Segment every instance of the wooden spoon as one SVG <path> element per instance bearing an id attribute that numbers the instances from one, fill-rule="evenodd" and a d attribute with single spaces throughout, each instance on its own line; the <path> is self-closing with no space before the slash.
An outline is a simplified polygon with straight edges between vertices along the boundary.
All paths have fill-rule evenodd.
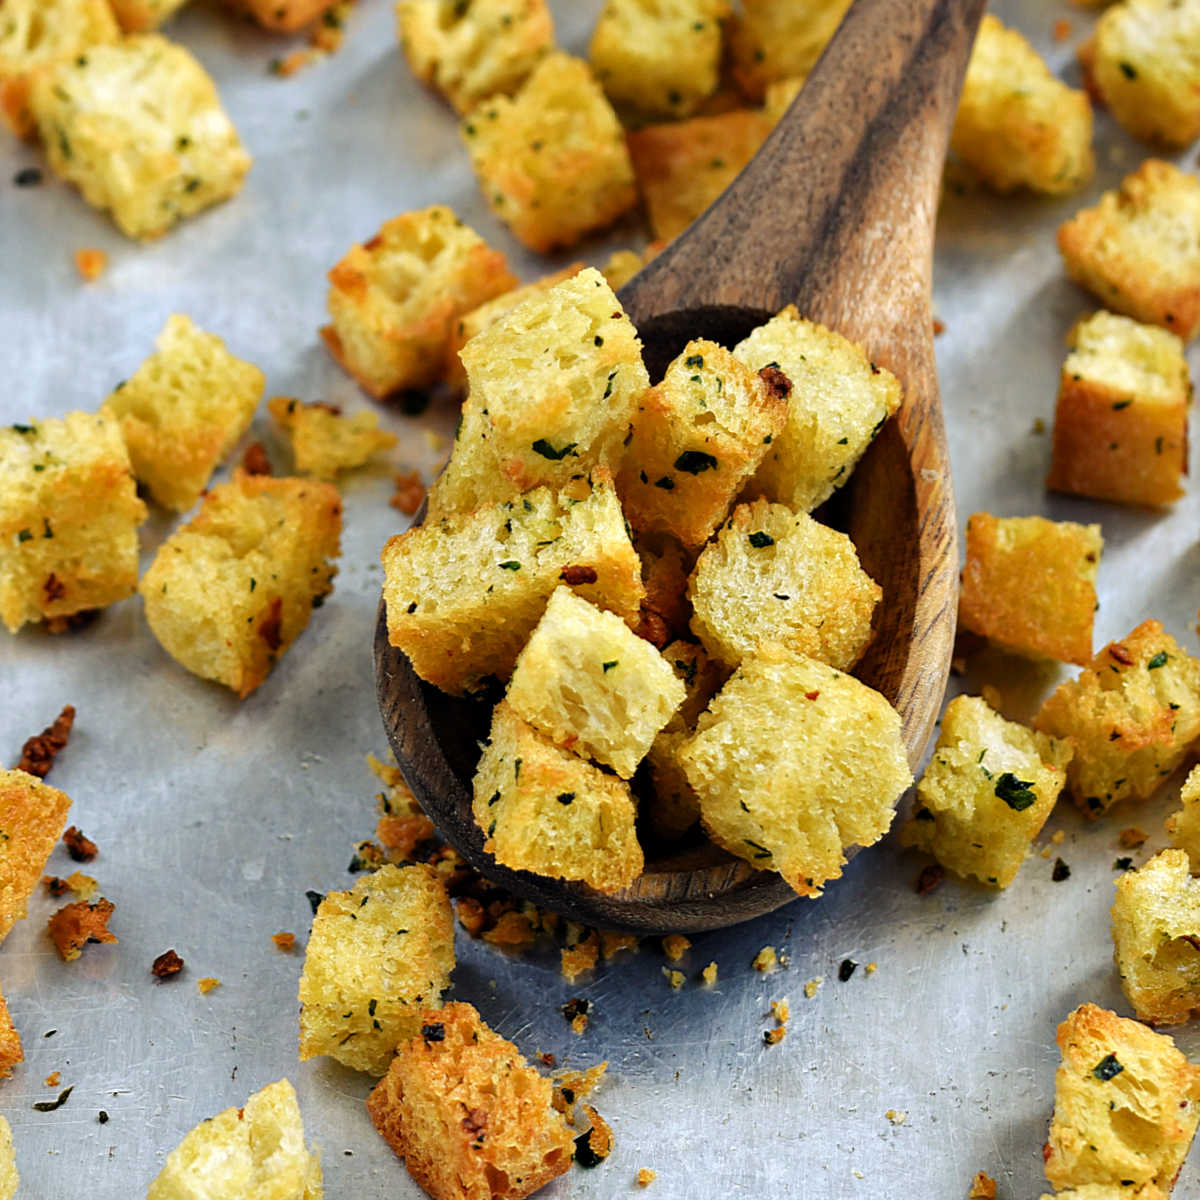
<path id="1" fill-rule="evenodd" d="M 904 384 L 904 405 L 875 441 L 837 501 L 866 571 L 884 588 L 872 647 L 854 673 L 897 706 L 910 763 L 916 768 L 940 710 L 950 663 L 956 610 L 956 525 L 932 346 L 931 265 L 942 166 L 962 80 L 985 0 L 857 0 L 791 108 L 757 155 L 714 206 L 620 291 L 621 300 L 645 342 L 647 364 L 653 379 L 690 339 L 703 336 L 730 346 L 787 304 L 857 341 Z M 645 933 L 709 929 L 741 922 L 796 898 L 786 883 L 710 846 L 648 863 L 643 877 L 615 896 L 500 866 L 482 849 L 484 836 L 471 815 L 471 778 L 491 718 L 488 705 L 450 697 L 419 681 L 402 652 L 389 645 L 382 604 L 375 639 L 378 696 L 384 725 L 399 765 L 421 804 L 449 842 L 478 870 L 514 893 L 593 926 Z"/>

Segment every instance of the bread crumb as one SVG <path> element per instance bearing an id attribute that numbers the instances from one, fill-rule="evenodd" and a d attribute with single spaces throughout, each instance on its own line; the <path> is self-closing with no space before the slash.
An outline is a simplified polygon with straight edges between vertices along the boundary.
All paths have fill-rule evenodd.
<path id="1" fill-rule="evenodd" d="M 984 1172 L 980 1171 L 974 1177 L 968 1194 L 969 1200 L 995 1200 L 996 1192 L 996 1182 Z"/>
<path id="2" fill-rule="evenodd" d="M 536 935 L 528 915 L 514 910 L 502 913 L 493 928 L 483 931 L 483 940 L 506 949 L 521 950 L 531 945 L 535 940 Z M 594 953 L 591 965 L 595 964 Z"/>
<path id="3" fill-rule="evenodd" d="M 663 951 L 668 960 L 677 963 L 692 944 L 687 937 L 677 934 L 673 934 L 664 938 L 662 944 Z"/>
<path id="4" fill-rule="evenodd" d="M 61 1081 L 60 1072 L 54 1071 L 44 1079 L 44 1086 L 49 1087 L 57 1087 Z"/>
<path id="5" fill-rule="evenodd" d="M 185 963 L 173 948 L 165 951 L 155 959 L 150 969 L 152 975 L 161 980 L 172 978 L 183 970 Z"/>
<path id="6" fill-rule="evenodd" d="M 255 441 L 246 448 L 241 461 L 242 470 L 251 476 L 272 475 L 273 471 L 271 463 L 264 447 L 261 442 Z"/>
<path id="7" fill-rule="evenodd" d="M 893 1109 L 889 1109 L 885 1114 L 886 1119 L 893 1125 L 901 1125 L 905 1123 L 907 1119 L 907 1112 Z"/>
<path id="8" fill-rule="evenodd" d="M 922 869 L 914 885 L 916 892 L 920 895 L 924 895 L 933 891 L 943 882 L 945 875 L 945 869 L 939 864 L 933 863 Z"/>
<path id="9" fill-rule="evenodd" d="M 933 333 L 935 337 L 940 335 L 945 332 L 946 328 L 945 322 L 936 317 L 933 320 L 932 325 Z"/>
<path id="10" fill-rule="evenodd" d="M 763 947 L 752 961 L 752 968 L 761 973 L 772 973 L 776 970 L 778 963 L 778 956 L 774 947 L 769 945 Z"/>
<path id="11" fill-rule="evenodd" d="M 75 266 L 83 280 L 90 282 L 98 278 L 106 268 L 107 262 L 107 255 L 104 251 L 93 248 L 84 248 L 76 251 L 74 257 Z"/>
<path id="12" fill-rule="evenodd" d="M 773 1029 L 764 1031 L 763 1038 L 764 1043 L 768 1045 L 773 1045 L 783 1040 L 787 1032 L 786 1026 L 781 1025 Z"/>
<path id="13" fill-rule="evenodd" d="M 571 1022 L 571 1026 L 572 1032 L 578 1036 L 582 1036 L 586 1031 L 589 1021 L 589 1017 L 581 1012 L 575 1016 Z"/>
<path id="14" fill-rule="evenodd" d="M 271 939 L 277 948 L 282 951 L 288 951 L 292 950 L 295 944 L 296 936 L 293 932 L 282 931 L 273 934 Z"/>
<path id="15" fill-rule="evenodd" d="M 787 1031 L 786 1027 L 790 1016 L 789 1001 L 785 998 L 770 1002 L 770 1012 L 778 1024 L 776 1028 L 764 1032 L 763 1036 L 764 1044 L 773 1045 L 783 1040 Z"/>
<path id="16" fill-rule="evenodd" d="M 64 906 L 49 918 L 48 925 L 50 936 L 61 958 L 67 963 L 80 957 L 83 946 L 89 943 L 115 943 L 119 940 L 106 928 L 115 906 L 106 899 L 102 898 L 93 903 L 78 902 Z"/>
<path id="17" fill-rule="evenodd" d="M 807 998 L 812 999 L 818 992 L 823 982 L 823 977 L 818 976 L 806 982 L 804 986 L 804 993 Z"/>
<path id="18" fill-rule="evenodd" d="M 43 779 L 48 775 L 57 753 L 67 745 L 76 715 L 75 708 L 67 704 L 53 723 L 39 734 L 31 737 L 24 743 L 16 769 Z"/>
<path id="19" fill-rule="evenodd" d="M 1045 421 L 1041 418 L 1035 418 L 1032 427 L 1032 433 L 1036 435 L 1044 435 L 1046 431 L 1046 426 Z"/>
<path id="20" fill-rule="evenodd" d="M 64 832 L 62 840 L 71 858 L 77 862 L 87 862 L 95 858 L 98 852 L 96 844 L 86 837 L 73 824 Z"/>
<path id="21" fill-rule="evenodd" d="M 1056 42 L 1061 42 L 1066 40 L 1071 36 L 1073 29 L 1072 23 L 1068 20 L 1061 18 L 1054 22 L 1052 29 L 1053 37 Z"/>
<path id="22" fill-rule="evenodd" d="M 95 893 L 98 887 L 97 881 L 92 877 L 77 871 L 65 878 L 54 876 L 43 876 L 42 881 L 49 895 L 56 898 L 64 895 L 70 890 L 79 900 L 89 900 Z"/>
<path id="23" fill-rule="evenodd" d="M 701 979 L 704 985 L 710 987 L 716 984 L 718 976 L 718 964 L 714 961 L 708 964 L 701 972 Z"/>
<path id="24" fill-rule="evenodd" d="M 683 985 L 686 979 L 685 974 L 681 971 L 671 969 L 663 966 L 662 971 L 669 983 L 672 989 L 680 989 Z"/>
<path id="25" fill-rule="evenodd" d="M 415 514 L 425 499 L 427 489 L 421 480 L 420 473 L 416 469 L 394 475 L 393 479 L 395 491 L 389 501 L 389 505 L 410 516 Z"/>
<path id="26" fill-rule="evenodd" d="M 202 994 L 207 994 L 221 985 L 221 981 L 215 977 L 202 977 L 197 982 L 198 991 Z"/>
<path id="27" fill-rule="evenodd" d="M 582 940 L 571 946 L 564 947 L 561 953 L 561 974 L 569 982 L 573 982 L 581 975 L 595 968 L 599 952 L 599 938 L 595 931 L 591 931 Z"/>
<path id="28" fill-rule="evenodd" d="M 581 1107 L 591 1123 L 591 1128 L 575 1141 L 576 1148 L 575 1161 L 582 1167 L 594 1167 L 610 1155 L 613 1144 L 613 1135 L 610 1127 L 592 1106 L 586 1104 Z"/>
<path id="29" fill-rule="evenodd" d="M 599 933 L 602 957 L 607 961 L 618 953 L 624 951 L 636 952 L 639 948 L 640 944 L 639 938 L 634 934 L 605 931 Z"/>
<path id="30" fill-rule="evenodd" d="M 639 1187 L 647 1187 L 656 1177 L 656 1173 L 653 1169 L 642 1168 L 637 1171 L 636 1182 Z"/>
<path id="31" fill-rule="evenodd" d="M 1148 839 L 1149 834 L 1137 827 L 1129 827 L 1122 830 L 1119 835 L 1119 843 L 1122 848 L 1133 849 L 1142 846 Z"/>

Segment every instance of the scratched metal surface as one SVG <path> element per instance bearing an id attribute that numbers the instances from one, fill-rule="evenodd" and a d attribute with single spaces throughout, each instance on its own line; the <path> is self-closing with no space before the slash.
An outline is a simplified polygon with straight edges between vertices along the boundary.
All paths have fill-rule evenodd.
<path id="1" fill-rule="evenodd" d="M 118 947 L 90 947 L 75 965 L 60 964 L 43 933 L 52 903 L 39 894 L 0 952 L 0 974 L 28 1059 L 0 1089 L 0 1108 L 13 1124 L 26 1198 L 124 1200 L 142 1193 L 167 1153 L 196 1122 L 285 1074 L 296 1084 L 310 1137 L 322 1147 L 330 1200 L 416 1197 L 420 1193 L 370 1127 L 362 1105 L 370 1080 L 328 1063 L 295 1061 L 298 956 L 276 952 L 271 933 L 308 930 L 306 890 L 347 886 L 351 844 L 372 832 L 374 784 L 362 756 L 384 745 L 374 704 L 370 653 L 382 541 L 399 526 L 385 469 L 346 478 L 347 527 L 337 590 L 266 684 L 243 704 L 166 660 L 132 599 L 70 638 L 29 630 L 0 641 L 0 760 L 70 701 L 80 709 L 75 735 L 50 779 L 74 798 L 72 817 L 102 848 L 91 869 L 114 904 Z M 572 988 L 549 958 L 515 961 L 462 937 L 454 990 L 524 1050 L 613 1066 L 599 1105 L 616 1130 L 616 1152 L 596 1171 L 573 1170 L 544 1193 L 559 1200 L 625 1194 L 641 1166 L 659 1172 L 651 1194 L 666 1196 L 960 1196 L 980 1168 L 999 1178 L 1002 1198 L 1034 1197 L 1043 1189 L 1040 1151 L 1052 1096 L 1054 1024 L 1084 999 L 1127 1011 L 1111 965 L 1107 918 L 1118 829 L 1136 819 L 1158 848 L 1178 779 L 1154 803 L 1091 828 L 1066 809 L 1051 818 L 1072 876 L 1053 884 L 1050 861 L 1034 853 L 1009 891 L 995 896 L 951 881 L 924 899 L 911 888 L 921 862 L 887 842 L 857 858 L 820 902 L 800 902 L 750 925 L 694 939 L 683 990 L 670 990 L 655 948 L 610 964 Z M 414 84 L 395 50 L 389 3 L 364 0 L 340 55 L 285 82 L 265 71 L 279 44 L 198 5 L 171 29 L 207 63 L 257 162 L 243 196 L 144 248 L 127 243 L 61 184 L 15 190 L 12 173 L 39 160 L 34 150 L 0 141 L 0 422 L 91 408 L 142 360 L 168 312 L 184 310 L 265 369 L 269 390 L 356 406 L 367 403 L 318 346 L 326 267 L 395 212 L 440 200 L 509 251 L 526 277 L 538 270 L 484 210 L 447 112 Z M 1045 496 L 1048 438 L 1031 432 L 1035 417 L 1050 421 L 1064 331 L 1089 301 L 1063 278 L 1051 240 L 1054 225 L 1145 153 L 1099 118 L 1099 177 L 1084 196 L 1060 201 L 951 196 L 940 228 L 935 299 L 947 328 L 938 345 L 960 509 L 1102 521 L 1107 542 L 1100 578 L 1097 643 L 1155 614 L 1194 651 L 1199 507 L 1195 490 L 1163 516 Z M 1074 80 L 1070 51 L 1089 19 L 1061 3 L 1013 0 L 998 5 Z M 393 461 L 429 470 L 438 459 L 422 430 L 449 430 L 454 416 L 443 407 L 415 420 L 392 412 L 384 420 L 402 438 Z M 995 663 L 1014 710 L 1033 706 L 1055 676 Z M 581 49 L 596 3 L 555 5 L 564 43 Z M 106 248 L 112 264 L 98 284 L 80 284 L 70 254 L 83 245 Z M 793 1014 L 786 1041 L 764 1048 L 768 1002 L 788 996 Z M 595 1002 L 590 1031 L 576 1039 L 557 1011 L 575 993 Z M 169 946 L 187 959 L 185 975 L 159 986 L 147 968 Z M 75 1090 L 58 1112 L 34 1112 L 52 1071 Z M 787 968 L 764 978 L 749 961 L 767 943 L 787 954 Z M 146 561 L 170 526 L 160 513 L 142 531 Z M 586 249 L 593 262 L 634 236 L 629 229 Z M 1075 22 L 1073 42 L 1056 46 L 1049 31 L 1056 16 Z M 1188 1166 L 1175 1195 L 1200 1197 L 1200 1167 Z M 702 991 L 694 977 L 712 959 L 721 969 L 717 988 Z M 1200 1032 L 1180 1031 L 1183 1049 L 1200 1055 Z M 846 983 L 836 977 L 845 958 L 863 964 Z M 207 997 L 195 989 L 204 974 L 223 980 Z M 70 871 L 60 848 L 49 869 Z"/>

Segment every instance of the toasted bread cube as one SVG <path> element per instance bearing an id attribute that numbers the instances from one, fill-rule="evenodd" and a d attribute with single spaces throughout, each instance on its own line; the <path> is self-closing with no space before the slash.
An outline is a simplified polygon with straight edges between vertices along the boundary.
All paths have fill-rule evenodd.
<path id="1" fill-rule="evenodd" d="M 1181 478 L 1187 468 L 1187 417 L 1192 391 L 1182 343 L 1174 333 L 1102 311 L 1077 324 L 1071 333 L 1071 350 L 1062 368 L 1055 419 L 1052 463 L 1047 487 L 1104 500 L 1151 505 L 1169 503 L 1182 495 Z"/>
<path id="2" fill-rule="evenodd" d="M 1185 852 L 1188 856 L 1191 874 L 1200 875 L 1200 766 L 1192 769 L 1181 790 L 1181 809 L 1167 817 L 1165 825 L 1172 846 Z"/>
<path id="3" fill-rule="evenodd" d="M 452 0 L 399 0 L 396 6 L 399 38 L 410 67 L 420 81 L 442 94 L 460 115 L 469 112 L 476 104 L 498 94 L 512 95 L 554 45 L 554 21 L 544 0 L 478 0 L 465 4 Z"/>
<path id="4" fill-rule="evenodd" d="M 691 604 L 687 594 L 687 583 L 696 561 L 696 553 L 684 547 L 669 534 L 645 533 L 633 536 L 641 567 L 645 595 L 642 605 L 641 622 L 636 631 L 662 649 L 674 638 L 690 637 Z M 658 636 L 651 636 L 647 622 L 654 625 Z"/>
<path id="5" fill-rule="evenodd" d="M 784 78 L 807 75 L 832 37 L 850 5 L 850 0 L 797 0 L 784 4 L 771 0 L 743 0 L 741 18 L 734 23 L 731 35 L 731 48 L 734 74 L 739 87 L 752 100 L 761 101 L 770 83 Z"/>
<path id="6" fill-rule="evenodd" d="M 0 619 L 14 633 L 25 623 L 57 618 L 113 604 L 134 594 L 138 567 L 137 527 L 146 517 L 146 507 L 138 497 L 129 459 L 116 423 L 102 416 L 75 412 L 62 419 L 43 419 L 0 428 Z"/>
<path id="7" fill-rule="evenodd" d="M 10 1124 L 4 1117 L 0 1115 L 0 1200 L 12 1200 L 16 1193 L 19 1182 Z"/>
<path id="8" fill-rule="evenodd" d="M 554 878 L 581 881 L 600 892 L 613 892 L 632 883 L 643 871 L 643 855 L 635 832 L 635 806 L 628 785 L 568 750 L 562 749 L 519 717 L 508 701 L 502 701 L 494 710 L 490 735 L 475 775 L 473 815 L 487 838 L 483 848 L 502 865 Z"/>
<path id="9" fill-rule="evenodd" d="M 790 383 L 780 372 L 754 373 L 729 352 L 711 341 L 695 340 L 668 366 L 664 380 L 643 394 L 633 415 L 632 428 L 617 483 L 627 517 L 635 530 L 667 532 L 689 547 L 701 546 L 725 518 L 738 491 L 754 471 L 787 420 Z"/>
<path id="10" fill-rule="evenodd" d="M 232 1107 L 197 1125 L 167 1157 L 164 1167 L 148 1189 L 147 1200 L 209 1200 L 216 1197 L 261 1197 L 272 1200 L 320 1200 L 323 1194 L 320 1152 L 306 1148 L 304 1129 L 295 1091 L 285 1078 L 252 1094 L 241 1108 Z"/>
<path id="11" fill-rule="evenodd" d="M 108 0 L 122 29 L 129 33 L 145 33 L 160 26 L 185 4 L 189 0 Z"/>
<path id="12" fill-rule="evenodd" d="M 999 518 L 982 511 L 968 518 L 966 533 L 966 560 L 962 575 L 959 614 L 959 626 L 1017 654 L 1036 659 L 1046 658 L 1083 665 L 1091 659 L 1094 612 L 1097 606 L 1095 585 L 1103 543 L 1100 526 L 1051 521 L 1041 517 Z"/>
<path id="13" fill-rule="evenodd" d="M 326 480 L 333 480 L 339 472 L 363 466 L 372 458 L 396 445 L 396 435 L 378 429 L 379 417 L 374 411 L 365 410 L 346 416 L 339 409 L 320 403 L 307 404 L 285 396 L 272 397 L 268 405 L 269 412 L 287 433 L 291 442 L 296 470 L 299 474 Z"/>
<path id="14" fill-rule="evenodd" d="M 1092 291 L 1107 308 L 1172 331 L 1187 343 L 1200 331 L 1200 180 L 1167 162 L 1150 158 L 1124 179 L 1117 190 L 1103 193 L 1097 206 L 1082 210 L 1058 229 L 1057 241 L 1067 272 L 1078 283 Z"/>
<path id="15" fill-rule="evenodd" d="M 331 590 L 341 532 L 341 501 L 333 485 L 297 479 L 251 476 L 238 469 L 232 481 L 209 490 L 197 515 L 164 542 L 139 585 L 150 629 L 168 653 L 193 674 L 222 683 L 244 697 L 264 681 L 270 669 L 307 625 L 312 611 Z"/>
<path id="16" fill-rule="evenodd" d="M 775 642 L 847 672 L 861 658 L 872 637 L 872 616 L 883 592 L 861 567 L 854 545 L 847 535 L 820 524 L 807 514 L 762 499 L 738 506 L 712 543 L 703 549 L 689 583 L 688 594 L 693 606 L 692 629 L 710 655 L 732 670 L 764 642 Z"/>
<path id="17" fill-rule="evenodd" d="M 268 31 L 282 33 L 294 33 L 314 20 L 332 6 L 334 0 L 225 0 L 234 10 L 242 13 Z"/>
<path id="18" fill-rule="evenodd" d="M 238 193 L 252 161 L 223 109 L 211 78 L 189 51 L 157 35 L 137 35 L 111 45 L 94 46 L 89 52 L 37 74 L 29 103 L 53 170 L 80 189 L 86 202 L 108 211 L 121 231 L 131 238 L 146 239 L 163 235 L 174 223 Z"/>
<path id="19" fill-rule="evenodd" d="M 516 285 L 502 253 L 491 248 L 444 205 L 403 214 L 387 222 L 365 245 L 355 245 L 329 273 L 328 307 L 333 323 L 320 330 L 332 354 L 370 394 L 381 398 L 403 388 L 423 388 L 433 383 L 440 373 L 457 318 Z"/>
<path id="20" fill-rule="evenodd" d="M 675 238 L 712 204 L 753 157 L 774 126 L 772 121 L 758 110 L 736 109 L 711 116 L 698 116 L 682 121 L 650 126 L 628 133 L 628 146 L 638 184 L 655 238 L 666 242 Z"/>
<path id="21" fill-rule="evenodd" d="M 1034 840 L 1044 825 L 1066 781 L 1066 768 L 1073 754 L 1071 746 L 1004 719 L 979 697 L 958 696 L 946 708 L 933 756 L 919 784 L 915 816 L 900 830 L 900 844 L 924 850 L 961 877 L 972 876 L 985 884 L 1004 889 L 1013 881 Z"/>
<path id="22" fill-rule="evenodd" d="M 11 1076 L 13 1068 L 24 1060 L 23 1050 L 19 1034 L 12 1021 L 3 993 L 0 991 L 0 1080 Z M 3 1168 L 0 1166 L 0 1196 L 3 1196 Z M 3 1154 L 0 1150 L 0 1162 L 3 1158 Z"/>
<path id="23" fill-rule="evenodd" d="M 746 490 L 748 496 L 760 495 L 799 511 L 812 511 L 844 483 L 882 425 L 901 406 L 900 382 L 889 372 L 870 362 L 861 348 L 831 330 L 803 318 L 790 305 L 734 348 L 735 355 L 755 371 L 774 365 L 792 381 L 787 425 L 773 442 Z"/>
<path id="24" fill-rule="evenodd" d="M 230 354 L 221 338 L 197 328 L 187 315 L 173 314 L 155 342 L 156 352 L 108 397 L 101 411 L 119 425 L 135 474 L 157 502 L 180 513 L 192 507 L 206 487 L 215 468 L 247 429 L 266 382 L 260 369 Z"/>
<path id="25" fill-rule="evenodd" d="M 582 478 L 557 491 L 541 487 L 517 499 L 488 505 L 474 512 L 434 518 L 389 540 L 382 553 L 389 639 L 408 656 L 418 676 L 448 692 L 460 693 L 477 689 L 489 676 L 507 679 L 526 640 L 541 617 L 552 592 L 565 581 L 587 599 L 614 612 L 630 625 L 636 624 L 643 595 L 639 559 L 630 540 L 609 472 L 598 467 L 590 478 Z"/>
<path id="26" fill-rule="evenodd" d="M 589 58 L 595 76 L 617 109 L 645 117 L 670 119 L 688 116 L 718 87 L 722 43 L 721 22 L 729 13 L 729 3 L 719 0 L 606 0 L 590 41 Z"/>
<path id="27" fill-rule="evenodd" d="M 840 876 L 847 846 L 874 844 L 891 826 L 895 801 L 912 782 L 900 730 L 900 717 L 885 698 L 848 674 L 769 642 L 747 657 L 698 721 L 697 733 L 679 750 L 679 759 L 699 799 L 703 826 L 721 847 L 760 868 L 776 870 L 799 895 L 818 896 L 825 883 Z"/>
<path id="28" fill-rule="evenodd" d="M 6 0 L 0 25 L 0 115 L 18 136 L 27 137 L 34 132 L 35 124 L 27 103 L 34 73 L 50 65 L 71 60 L 96 45 L 115 42 L 121 34 L 108 0 Z"/>
<path id="29" fill-rule="evenodd" d="M 1168 1193 L 1193 1138 L 1200 1111 L 1200 1068 L 1190 1064 L 1170 1038 L 1092 1004 L 1083 1004 L 1058 1026 L 1057 1041 L 1063 1057 L 1055 1077 L 1055 1106 L 1044 1154 L 1046 1177 L 1055 1188 L 1095 1184 L 1118 1185 L 1124 1188 L 1151 1183 Z"/>
<path id="30" fill-rule="evenodd" d="M 464 511 L 519 495 L 541 485 L 560 487 L 597 464 L 615 467 L 620 460 L 636 402 L 649 385 L 637 334 L 600 272 L 588 268 L 567 281 L 533 295 L 464 345 L 460 356 L 469 378 L 469 392 L 449 463 L 430 491 L 430 514 Z"/>
<path id="31" fill-rule="evenodd" d="M 1068 785 L 1079 808 L 1094 818 L 1122 799 L 1146 800 L 1179 765 L 1200 733 L 1200 662 L 1186 654 L 1156 620 L 1148 620 L 1126 637 L 1103 648 L 1075 680 L 1065 682 L 1043 703 L 1033 727 L 1056 738 L 1070 738 L 1076 753 L 1068 771 Z"/>
<path id="32" fill-rule="evenodd" d="M 637 203 L 633 171 L 620 122 L 584 61 L 556 51 L 542 59 L 512 99 L 500 94 L 477 106 L 462 123 L 461 132 L 479 183 L 493 211 L 528 249 L 544 253 L 575 244 L 587 233 L 607 227 Z"/>
<path id="33" fill-rule="evenodd" d="M 563 585 L 554 591 L 539 622 L 517 660 L 506 696 L 515 713 L 560 745 L 614 769 L 623 778 L 630 779 L 655 738 L 683 702 L 686 689 L 659 652 L 612 613 L 602 611 Z"/>
<path id="34" fill-rule="evenodd" d="M 1022 187 L 1050 194 L 1063 194 L 1078 190 L 1090 180 L 1096 168 L 1092 148 L 1092 110 L 1086 92 L 1072 89 L 1055 77 L 1043 59 L 1019 31 L 1007 27 L 992 14 L 985 14 L 972 52 L 951 137 L 951 148 L 991 187 L 1004 193 Z"/>
<path id="35" fill-rule="evenodd" d="M 521 1200 L 570 1168 L 573 1154 L 573 1132 L 552 1106 L 552 1084 L 525 1061 L 516 1047 L 489 1029 L 471 1005 L 457 1002 L 427 1014 L 420 1034 L 400 1048 L 388 1072 L 367 1098 L 367 1109 L 380 1135 L 404 1161 L 411 1176 L 435 1200 Z"/>
<path id="36" fill-rule="evenodd" d="M 68 796 L 35 777 L 19 770 L 0 770 L 0 867 L 0 943 L 5 938 L 16 921 L 26 916 L 26 901 L 39 882 L 46 863 L 64 829 L 71 802 Z"/>

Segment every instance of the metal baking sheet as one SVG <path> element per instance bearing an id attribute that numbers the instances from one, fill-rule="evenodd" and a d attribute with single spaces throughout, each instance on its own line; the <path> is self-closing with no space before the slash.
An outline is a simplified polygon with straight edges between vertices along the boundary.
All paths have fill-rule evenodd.
<path id="1" fill-rule="evenodd" d="M 308 931 L 306 890 L 345 887 L 352 844 L 372 833 L 375 788 L 363 756 L 385 746 L 375 705 L 370 652 L 383 540 L 402 526 L 385 467 L 345 477 L 346 529 L 337 589 L 263 687 L 243 703 L 167 660 L 131 599 L 71 637 L 31 629 L 0 639 L 0 758 L 13 762 L 23 739 L 73 702 L 79 723 L 50 780 L 74 798 L 72 818 L 101 848 L 91 870 L 114 905 L 119 946 L 92 946 L 71 966 L 59 963 L 43 931 L 54 903 L 39 894 L 0 951 L 0 974 L 28 1059 L 0 1089 L 0 1108 L 13 1124 L 25 1198 L 119 1200 L 142 1194 L 170 1150 L 195 1123 L 283 1075 L 296 1084 L 310 1137 L 322 1148 L 330 1200 L 421 1195 L 370 1125 L 361 1102 L 371 1082 L 328 1061 L 296 1062 L 296 988 L 301 958 L 271 945 L 276 930 Z M 558 1200 L 625 1195 L 641 1166 L 658 1171 L 649 1195 L 791 1197 L 962 1196 L 978 1169 L 998 1178 L 1001 1198 L 1030 1198 L 1045 1190 L 1040 1152 L 1052 1099 L 1055 1024 L 1085 999 L 1128 1013 L 1112 966 L 1108 922 L 1119 828 L 1135 822 L 1152 835 L 1138 862 L 1163 845 L 1162 818 L 1177 798 L 1178 777 L 1153 801 L 1092 826 L 1060 806 L 1013 886 L 998 895 L 952 881 L 924 898 L 912 889 L 922 861 L 888 840 L 856 858 L 828 894 L 735 929 L 693 938 L 684 989 L 670 989 L 654 945 L 568 986 L 550 956 L 516 959 L 461 936 L 454 990 L 529 1054 L 542 1049 L 580 1066 L 607 1058 L 612 1074 L 597 1103 L 617 1134 L 614 1155 L 595 1171 L 573 1170 L 543 1193 Z M 524 278 L 544 270 L 491 218 L 471 178 L 450 111 L 415 84 L 396 50 L 391 3 L 361 0 L 341 53 L 287 80 L 267 72 L 282 44 L 198 2 L 169 28 L 206 63 L 257 162 L 242 195 L 146 247 L 128 243 L 63 184 L 12 188 L 15 171 L 40 162 L 36 150 L 0 139 L 0 422 L 92 408 L 143 359 L 168 313 L 185 311 L 267 372 L 269 390 L 359 408 L 369 403 L 319 346 L 327 269 L 350 245 L 402 210 L 443 201 L 507 252 Z M 937 342 L 959 510 L 1102 522 L 1105 538 L 1096 644 L 1153 615 L 1194 652 L 1200 506 L 1195 489 L 1166 513 L 1149 513 L 1045 494 L 1050 439 L 1033 430 L 1038 417 L 1050 425 L 1064 333 L 1090 300 L 1064 279 L 1053 244 L 1054 227 L 1149 153 L 1098 115 L 1098 176 L 1084 194 L 1060 200 L 951 193 L 942 208 L 936 267 L 936 307 L 947 328 Z M 1058 0 L 1004 0 L 994 6 L 1076 83 L 1073 50 L 1092 18 Z M 443 403 L 417 419 L 387 409 L 383 421 L 401 437 L 391 465 L 432 470 L 455 416 Z M 1027 715 L 1060 674 L 995 659 L 954 687 L 999 683 L 1010 714 Z M 555 3 L 562 43 L 582 52 L 597 2 Z M 110 253 L 109 271 L 90 286 L 78 280 L 71 253 L 93 245 Z M 770 1000 L 790 998 L 790 1030 L 781 1045 L 763 1046 Z M 574 994 L 594 1002 L 584 1037 L 572 1035 L 558 1007 Z M 183 976 L 159 985 L 148 966 L 168 946 L 187 959 Z M 34 1112 L 54 1071 L 75 1091 L 58 1112 Z M 639 236 L 633 223 L 582 250 L 593 263 Z M 770 943 L 788 964 L 768 977 L 750 969 L 754 953 Z M 141 531 L 145 563 L 172 525 L 160 512 Z M 1200 1165 L 1185 1166 L 1175 1196 L 1200 1198 Z M 718 986 L 704 991 L 695 978 L 710 960 L 720 964 Z M 1200 1030 L 1175 1033 L 1184 1051 L 1200 1057 Z M 1053 41 L 1055 19 L 1073 22 L 1069 41 Z M 1066 882 L 1050 880 L 1055 856 L 1072 868 Z M 1048 859 L 1039 853 L 1054 830 L 1066 835 Z M 204 974 L 223 980 L 207 997 L 195 989 Z M 252 434 L 277 445 L 261 414 Z M 847 958 L 861 966 L 843 983 L 837 969 Z M 72 869 L 60 848 L 49 869 Z"/>

